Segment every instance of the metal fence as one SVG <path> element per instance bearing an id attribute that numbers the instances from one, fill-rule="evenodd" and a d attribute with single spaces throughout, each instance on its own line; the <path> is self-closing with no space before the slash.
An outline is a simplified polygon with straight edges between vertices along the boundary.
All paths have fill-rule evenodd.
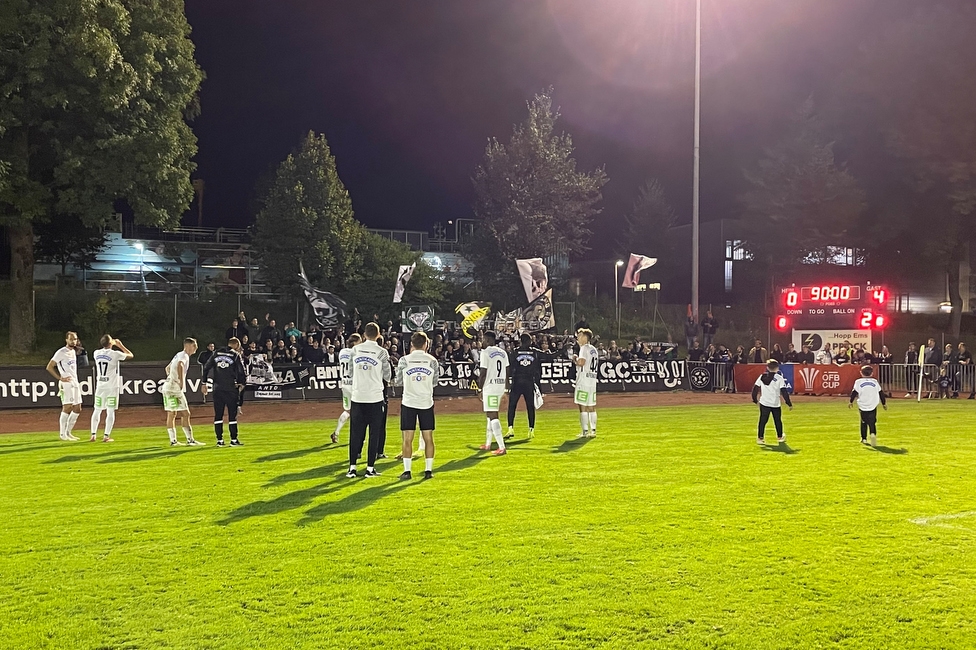
<path id="1" fill-rule="evenodd" d="M 724 392 L 735 393 L 734 371 L 735 362 L 700 362 L 688 361 L 689 375 L 694 367 L 703 368 L 708 371 L 711 379 L 711 388 L 712 392 Z"/>

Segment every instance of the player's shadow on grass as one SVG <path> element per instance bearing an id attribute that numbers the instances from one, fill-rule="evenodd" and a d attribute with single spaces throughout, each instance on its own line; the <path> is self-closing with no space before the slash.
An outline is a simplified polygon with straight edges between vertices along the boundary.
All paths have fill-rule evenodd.
<path id="1" fill-rule="evenodd" d="M 769 444 L 765 444 L 760 448 L 764 451 L 782 453 L 788 455 L 793 455 L 799 453 L 799 449 L 790 448 L 788 444 L 784 442 L 785 443 Z"/>
<path id="2" fill-rule="evenodd" d="M 159 447 L 143 447 L 145 448 L 127 449 L 119 449 L 98 453 L 65 456 L 47 461 L 44 464 L 55 464 L 91 460 L 103 459 L 109 457 L 121 456 L 129 454 L 139 454 L 143 452 L 159 450 Z"/>
<path id="3" fill-rule="evenodd" d="M 582 448 L 595 438 L 573 438 L 566 440 L 558 447 L 552 449 L 551 453 L 556 454 L 566 453 L 578 450 Z"/>
<path id="4" fill-rule="evenodd" d="M 337 470 L 348 466 L 348 461 L 345 460 L 327 465 L 311 468 L 301 472 L 280 475 L 270 480 L 264 487 L 271 487 L 288 483 L 324 478 L 334 475 Z"/>
<path id="5" fill-rule="evenodd" d="M 199 450 L 195 447 L 184 447 L 182 448 L 170 449 L 153 453 L 114 457 L 96 461 L 101 464 L 131 462 L 160 459 L 161 458 L 172 457 Z"/>
<path id="6" fill-rule="evenodd" d="M 903 455 L 908 454 L 908 448 L 892 448 L 884 446 L 875 446 L 873 447 L 865 444 L 864 448 L 873 451 L 885 454 L 896 455 Z"/>
<path id="7" fill-rule="evenodd" d="M 339 446 L 328 443 L 311 448 L 296 450 L 268 455 L 257 458 L 254 462 L 258 463 L 294 459 L 302 457 L 318 452 L 326 450 L 332 447 L 337 447 Z"/>
<path id="8" fill-rule="evenodd" d="M 52 442 L 31 444 L 33 443 L 18 443 L 10 445 L 6 445 L 0 446 L 0 455 L 10 454 L 24 452 L 29 452 L 39 450 L 52 448 L 60 444 L 63 445 L 64 443 L 60 441 L 56 442 Z"/>
<path id="9" fill-rule="evenodd" d="M 297 509 L 309 504 L 316 498 L 357 484 L 362 479 L 348 479 L 343 476 L 324 483 L 300 490 L 288 493 L 268 501 L 257 501 L 240 507 L 231 512 L 216 524 L 224 526 L 258 516 L 279 514 L 289 510 Z"/>

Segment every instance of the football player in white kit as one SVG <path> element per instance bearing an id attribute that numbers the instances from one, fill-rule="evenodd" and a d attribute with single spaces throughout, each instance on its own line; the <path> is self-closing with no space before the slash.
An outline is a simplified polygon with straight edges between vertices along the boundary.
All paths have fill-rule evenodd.
<path id="1" fill-rule="evenodd" d="M 352 382 L 350 371 L 352 356 L 352 348 L 362 342 L 362 337 L 357 333 L 353 333 L 348 340 L 346 347 L 339 352 L 338 359 L 340 378 L 340 385 L 342 393 L 343 412 L 339 417 L 337 425 L 331 437 L 331 443 L 336 444 L 339 440 L 339 434 L 346 423 L 349 419 L 350 415 Z"/>
<path id="2" fill-rule="evenodd" d="M 498 456 L 506 454 L 501 422 L 499 418 L 500 401 L 505 392 L 509 359 L 507 352 L 496 345 L 496 336 L 494 332 L 486 332 L 484 336 L 485 346 L 480 355 L 480 366 L 479 391 L 482 395 L 484 411 L 489 421 L 485 444 L 479 448 L 485 451 L 491 450 L 492 437 L 496 441 L 498 448 L 492 454 Z"/>
<path id="3" fill-rule="evenodd" d="M 574 357 L 577 375 L 574 393 L 574 401 L 579 407 L 580 414 L 581 432 L 577 437 L 582 438 L 588 437 L 592 438 L 596 437 L 597 418 L 596 407 L 597 373 L 599 360 L 597 349 L 591 344 L 592 336 L 592 331 L 588 329 L 582 329 L 577 332 L 577 341 L 580 347 L 579 353 Z"/>
<path id="4" fill-rule="evenodd" d="M 94 395 L 94 408 L 91 420 L 91 435 L 90 442 L 96 442 L 102 411 L 106 412 L 103 442 L 112 442 L 111 433 L 114 426 L 120 391 L 120 362 L 133 359 L 133 355 L 120 341 L 107 334 L 100 339 L 101 348 L 94 353 L 93 358 L 96 377 L 96 389 Z"/>
<path id="5" fill-rule="evenodd" d="M 415 332 L 411 337 L 411 353 L 399 359 L 396 374 L 396 384 L 403 386 L 400 417 L 402 436 L 402 451 L 400 457 L 403 463 L 404 471 L 400 476 L 400 480 L 408 480 L 412 478 L 413 441 L 418 424 L 421 431 L 421 449 L 425 457 L 424 479 L 432 478 L 434 451 L 433 433 L 435 426 L 433 393 L 439 377 L 439 365 L 437 360 L 426 352 L 430 341 L 424 332 Z"/>
<path id="6" fill-rule="evenodd" d="M 46 369 L 59 383 L 59 394 L 62 404 L 59 427 L 61 440 L 80 440 L 71 433 L 82 410 L 82 399 L 81 388 L 78 378 L 76 352 L 79 342 L 77 334 L 70 330 L 66 335 L 66 345 L 57 351 L 47 365 Z"/>
<path id="7" fill-rule="evenodd" d="M 177 439 L 176 424 L 177 416 L 181 419 L 182 428 L 186 437 L 186 444 L 193 446 L 204 446 L 203 442 L 195 441 L 190 423 L 190 414 L 185 393 L 186 377 L 190 363 L 190 358 L 198 349 L 197 340 L 188 337 L 184 339 L 184 346 L 182 351 L 176 354 L 166 368 L 167 378 L 162 389 L 164 408 L 167 414 L 167 429 L 171 446 L 182 445 Z"/>

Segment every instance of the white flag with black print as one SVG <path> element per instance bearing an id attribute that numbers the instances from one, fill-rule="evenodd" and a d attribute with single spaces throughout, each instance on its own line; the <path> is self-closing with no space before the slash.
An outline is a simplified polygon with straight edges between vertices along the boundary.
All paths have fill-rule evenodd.
<path id="1" fill-rule="evenodd" d="M 656 264 L 658 259 L 631 253 L 621 287 L 634 289 L 640 283 L 640 272 Z"/>
<path id="2" fill-rule="evenodd" d="M 400 265 L 393 299 L 393 303 L 401 303 L 407 282 L 409 282 L 416 267 L 416 263 L 409 265 Z"/>
<path id="3" fill-rule="evenodd" d="M 548 288 L 548 279 L 547 268 L 541 258 L 516 260 L 518 271 L 529 303 L 535 300 L 546 292 Z"/>

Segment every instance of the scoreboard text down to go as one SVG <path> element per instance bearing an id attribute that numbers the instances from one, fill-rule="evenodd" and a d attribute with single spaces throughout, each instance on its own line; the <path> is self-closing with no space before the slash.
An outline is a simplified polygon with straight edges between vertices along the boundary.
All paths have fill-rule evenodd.
<path id="1" fill-rule="evenodd" d="M 823 284 L 803 287 L 790 286 L 781 290 L 782 304 L 787 314 L 775 316 L 774 323 L 777 330 L 784 331 L 794 327 L 805 328 L 823 326 L 840 327 L 850 329 L 883 329 L 889 324 L 886 310 L 889 294 L 884 287 L 868 285 Z"/>

